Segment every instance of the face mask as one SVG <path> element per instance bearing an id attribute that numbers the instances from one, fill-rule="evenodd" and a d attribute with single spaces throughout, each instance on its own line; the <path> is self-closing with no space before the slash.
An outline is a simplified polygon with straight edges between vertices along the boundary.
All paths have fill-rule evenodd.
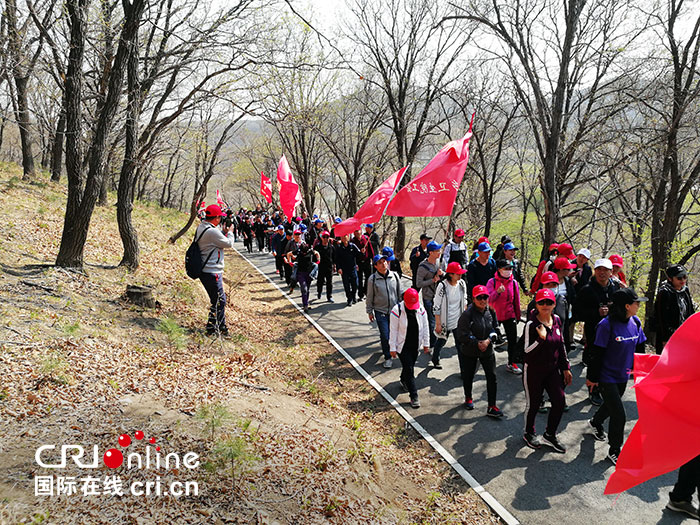
<path id="1" fill-rule="evenodd" d="M 500 272 L 501 277 L 505 278 L 509 278 L 512 274 L 512 270 L 506 269 L 507 270 L 502 269 L 498 271 Z"/>
<path id="2" fill-rule="evenodd" d="M 551 255 L 550 257 L 550 261 L 554 262 L 553 261 L 557 258 L 557 255 Z"/>

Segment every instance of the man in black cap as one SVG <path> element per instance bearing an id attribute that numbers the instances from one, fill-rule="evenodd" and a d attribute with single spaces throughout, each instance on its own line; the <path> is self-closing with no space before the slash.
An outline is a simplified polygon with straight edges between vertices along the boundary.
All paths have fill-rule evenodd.
<path id="1" fill-rule="evenodd" d="M 656 353 L 661 354 L 666 343 L 683 322 L 694 313 L 694 308 L 690 293 L 687 285 L 688 277 L 686 269 L 679 264 L 669 266 L 666 270 L 667 280 L 660 285 L 657 295 L 655 306 L 656 336 Z"/>
<path id="2" fill-rule="evenodd" d="M 420 263 L 428 257 L 427 246 L 432 238 L 425 233 L 420 235 L 420 244 L 412 249 L 409 258 L 409 262 L 412 274 L 412 287 L 417 290 L 416 284 L 417 270 Z"/>

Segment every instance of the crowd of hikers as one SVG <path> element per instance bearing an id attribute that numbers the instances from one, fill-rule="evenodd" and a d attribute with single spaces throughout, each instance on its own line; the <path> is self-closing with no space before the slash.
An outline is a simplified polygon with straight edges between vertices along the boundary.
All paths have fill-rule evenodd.
<path id="1" fill-rule="evenodd" d="M 382 246 L 373 224 L 366 224 L 351 235 L 335 236 L 334 227 L 341 219 L 325 220 L 316 215 L 287 218 L 281 211 L 269 212 L 261 208 L 224 212 L 218 205 L 207 206 L 196 234 L 204 268 L 200 279 L 211 299 L 207 333 L 227 334 L 224 310 L 226 301 L 222 285 L 223 249 L 240 239 L 248 252 L 266 252 L 275 258 L 276 272 L 292 292 L 298 285 L 305 313 L 313 302 L 312 282 L 316 281 L 316 301 L 334 302 L 334 275 L 341 277 L 347 308 L 364 300 L 366 315 L 378 328 L 384 368 L 391 368 L 398 357 L 402 370 L 399 384 L 409 395 L 411 407 L 420 407 L 414 368 L 420 351 L 430 355 L 433 368 L 442 369 L 441 352 L 451 337 L 456 348 L 464 395 L 464 409 L 473 410 L 476 404 L 472 386 L 479 363 L 484 371 L 487 393 L 486 415 L 497 419 L 505 416 L 498 406 L 495 348 L 503 346 L 507 353 L 506 371 L 522 377 L 526 401 L 523 440 L 533 450 L 545 445 L 562 454 L 566 451 L 556 432 L 567 405 L 564 389 L 573 381 L 568 353 L 573 349 L 576 323 L 583 323 L 581 343 L 589 402 L 599 408 L 587 424 L 596 440 L 608 442 L 607 458 L 615 465 L 623 443 L 626 416 L 622 398 L 633 370 L 634 353 L 645 352 L 646 337 L 637 313 L 641 303 L 648 300 L 630 287 L 624 272 L 624 259 L 618 254 L 595 258 L 587 247 L 575 251 L 571 243 L 550 244 L 528 285 L 517 253 L 519 249 L 508 236 L 503 236 L 494 251 L 488 238 L 481 237 L 468 247 L 463 229 L 455 229 L 451 239 L 440 245 L 424 232 L 409 255 L 411 286 L 402 284 L 403 270 L 391 247 Z M 659 355 L 671 335 L 694 311 L 684 266 L 675 263 L 666 269 L 649 323 L 656 334 L 656 351 Z M 683 466 L 667 507 L 697 517 L 699 511 L 690 503 L 700 477 L 700 457 Z M 534 424 L 537 412 L 548 412 L 547 424 L 540 438 Z M 532 298 L 523 312 L 521 296 Z M 520 337 L 516 326 L 525 323 Z"/>

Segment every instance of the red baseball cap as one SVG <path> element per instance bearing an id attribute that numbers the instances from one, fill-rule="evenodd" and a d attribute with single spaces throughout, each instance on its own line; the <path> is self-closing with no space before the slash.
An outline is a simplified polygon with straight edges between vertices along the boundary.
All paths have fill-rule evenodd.
<path id="1" fill-rule="evenodd" d="M 321 237 L 330 237 L 330 232 L 326 231 L 324 231 L 321 233 Z"/>
<path id="2" fill-rule="evenodd" d="M 574 258 L 575 254 L 574 253 L 573 246 L 567 243 L 560 243 L 558 249 L 559 254 L 565 257 L 570 259 Z"/>
<path id="3" fill-rule="evenodd" d="M 537 293 L 535 299 L 536 302 L 539 302 L 543 300 L 550 300 L 556 302 L 556 296 L 552 290 L 550 289 L 540 289 Z"/>
<path id="4" fill-rule="evenodd" d="M 446 269 L 446 273 L 449 273 L 461 275 L 465 273 L 466 273 L 467 270 L 462 268 L 460 264 L 461 263 L 459 263 L 455 261 L 448 264 Z"/>
<path id="5" fill-rule="evenodd" d="M 489 295 L 486 286 L 482 285 L 477 285 L 473 288 L 472 293 L 472 297 L 476 298 L 477 297 L 481 295 Z"/>
<path id="6" fill-rule="evenodd" d="M 576 265 L 570 263 L 569 259 L 563 256 L 556 258 L 553 263 L 554 268 L 557 270 L 568 269 L 572 269 L 576 268 Z"/>
<path id="7" fill-rule="evenodd" d="M 221 209 L 219 205 L 213 204 L 206 207 L 205 212 L 207 218 L 211 218 L 224 216 L 226 215 Z"/>
<path id="8" fill-rule="evenodd" d="M 614 266 L 624 267 L 623 266 L 624 262 L 622 257 L 620 255 L 614 254 L 615 255 L 610 255 L 608 258 Z"/>
<path id="9" fill-rule="evenodd" d="M 297 230 L 299 229 L 295 230 L 294 230 L 293 234 L 296 235 L 301 235 L 302 231 L 301 233 L 301 230 Z"/>
<path id="10" fill-rule="evenodd" d="M 461 237 L 465 236 L 466 232 L 462 229 L 456 229 L 454 233 L 454 236 L 457 237 Z"/>
<path id="11" fill-rule="evenodd" d="M 559 284 L 559 279 L 555 272 L 546 272 L 544 273 L 543 273 L 540 279 L 540 283 L 542 284 L 555 283 Z"/>
<path id="12" fill-rule="evenodd" d="M 559 244 L 555 243 L 554 243 L 549 246 L 548 253 L 550 253 L 553 251 L 558 251 L 559 249 Z"/>
<path id="13" fill-rule="evenodd" d="M 419 295 L 418 291 L 413 288 L 408 288 L 403 295 L 404 302 L 406 309 L 411 310 L 417 310 L 420 306 L 420 302 Z"/>
<path id="14" fill-rule="evenodd" d="M 477 242 L 479 244 L 483 242 L 489 243 L 490 244 L 488 237 L 483 236 L 479 238 Z"/>

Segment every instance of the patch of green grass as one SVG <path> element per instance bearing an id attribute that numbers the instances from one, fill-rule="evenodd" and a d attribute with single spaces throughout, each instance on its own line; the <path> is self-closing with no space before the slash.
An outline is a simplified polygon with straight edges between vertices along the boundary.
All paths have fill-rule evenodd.
<path id="1" fill-rule="evenodd" d="M 61 384 L 67 384 L 70 382 L 70 378 L 66 373 L 69 367 L 69 362 L 58 353 L 54 353 L 44 357 L 39 366 L 39 373 L 52 380 Z"/>
<path id="2" fill-rule="evenodd" d="M 194 302 L 197 298 L 197 296 L 192 282 L 181 280 L 175 284 L 174 289 L 174 294 L 176 298 L 188 302 Z"/>
<path id="3" fill-rule="evenodd" d="M 120 390 L 120 386 L 117 381 L 112 378 L 109 378 L 107 381 L 110 386 L 116 390 Z"/>
<path id="4" fill-rule="evenodd" d="M 180 349 L 186 346 L 186 340 L 185 329 L 178 324 L 172 317 L 165 317 L 167 318 L 160 319 L 156 327 L 158 331 L 164 333 L 167 337 L 170 343 L 177 348 Z"/>
<path id="5" fill-rule="evenodd" d="M 232 419 L 232 415 L 226 407 L 218 403 L 214 404 L 204 405 L 197 411 L 196 417 L 205 424 L 205 429 L 210 435 L 212 443 L 214 441 L 215 431 L 223 426 L 228 421 Z"/>
<path id="6" fill-rule="evenodd" d="M 16 176 L 12 176 L 6 183 L 6 190 L 11 190 L 15 188 L 20 182 L 20 178 Z"/>
<path id="7" fill-rule="evenodd" d="M 317 456 L 317 460 L 315 465 L 317 469 L 321 471 L 325 471 L 330 465 L 334 463 L 337 453 L 335 446 L 330 441 L 326 441 L 321 447 L 318 452 Z"/>
<path id="8" fill-rule="evenodd" d="M 79 332 L 81 328 L 80 323 L 77 321 L 74 323 L 64 325 L 61 327 L 62 331 L 68 335 L 75 335 Z"/>

